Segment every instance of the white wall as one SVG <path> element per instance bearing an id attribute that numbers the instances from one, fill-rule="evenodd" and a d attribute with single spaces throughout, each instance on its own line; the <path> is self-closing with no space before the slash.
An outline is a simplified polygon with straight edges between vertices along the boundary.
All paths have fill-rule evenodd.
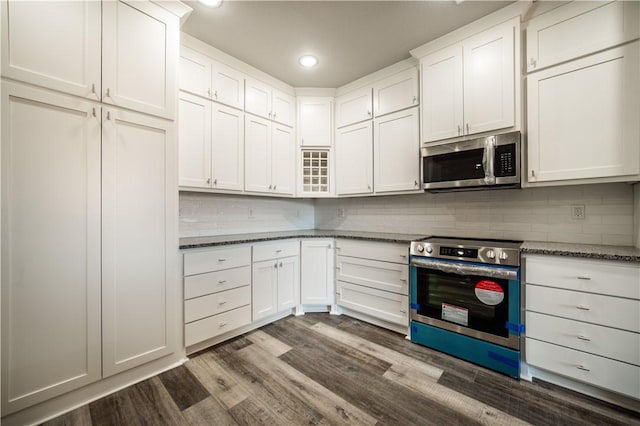
<path id="1" fill-rule="evenodd" d="M 397 196 L 316 200 L 315 217 L 315 227 L 319 229 L 360 230 L 446 236 L 585 243 L 629 246 L 634 244 L 634 187 L 627 184 L 605 184 L 516 190 L 503 190 Z M 585 205 L 586 214 L 585 220 L 571 220 L 571 205 Z M 636 213 L 640 195 L 636 184 Z M 344 217 L 339 217 L 340 209 L 344 209 Z"/>
<path id="2" fill-rule="evenodd" d="M 305 200 L 265 197 L 214 194 L 190 192 L 180 192 L 180 207 L 179 211 L 180 219 L 180 237 L 205 236 L 214 235 L 311 229 L 314 227 L 314 206 L 312 200 Z"/>

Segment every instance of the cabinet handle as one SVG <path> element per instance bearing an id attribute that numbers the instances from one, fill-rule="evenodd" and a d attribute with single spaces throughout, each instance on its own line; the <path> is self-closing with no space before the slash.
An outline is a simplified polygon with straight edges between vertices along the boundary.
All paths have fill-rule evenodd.
<path id="1" fill-rule="evenodd" d="M 225 283 L 227 281 L 225 280 L 220 280 L 219 279 L 218 284 L 220 284 L 220 285 Z"/>
<path id="2" fill-rule="evenodd" d="M 331 248 L 332 248 L 332 245 L 330 244 L 326 247 Z"/>
<path id="3" fill-rule="evenodd" d="M 211 97 L 211 90 L 209 87 L 207 91 L 208 97 Z"/>
<path id="4" fill-rule="evenodd" d="M 209 184 L 211 183 L 211 179 L 209 178 L 207 178 L 206 183 Z"/>
<path id="5" fill-rule="evenodd" d="M 227 260 L 224 258 L 220 258 L 219 257 L 218 262 L 223 262 Z"/>
<path id="6" fill-rule="evenodd" d="M 275 119 L 277 114 L 276 112 L 273 112 L 273 119 Z"/>
<path id="7" fill-rule="evenodd" d="M 417 187 L 418 187 L 418 182 L 416 179 L 414 182 L 414 186 Z"/>
<path id="8" fill-rule="evenodd" d="M 276 185 L 274 185 L 273 188 L 273 190 L 276 190 Z"/>
<path id="9" fill-rule="evenodd" d="M 582 276 L 578 276 L 577 279 L 581 280 L 590 281 L 591 279 L 590 277 Z"/>
<path id="10" fill-rule="evenodd" d="M 217 99 L 218 98 L 217 91 L 218 90 L 214 91 L 214 97 Z"/>
<path id="11" fill-rule="evenodd" d="M 413 103 L 416 103 L 417 101 L 417 96 L 413 96 Z"/>
<path id="12" fill-rule="evenodd" d="M 213 184 L 216 185 L 217 185 L 217 179 L 218 178 L 214 179 Z"/>
<path id="13" fill-rule="evenodd" d="M 92 109 L 92 113 L 93 117 L 94 117 L 98 116 L 96 114 L 96 109 L 94 106 Z"/>
<path id="14" fill-rule="evenodd" d="M 458 135 L 462 134 L 461 133 L 461 127 L 459 124 L 457 127 L 458 131 Z"/>
<path id="15" fill-rule="evenodd" d="M 403 282 L 407 282 L 407 279 L 405 278 L 401 278 L 400 281 Z"/>
<path id="16" fill-rule="evenodd" d="M 591 370 L 587 368 L 582 365 L 577 365 L 576 368 L 580 370 L 589 372 Z"/>
<path id="17" fill-rule="evenodd" d="M 226 304 L 228 302 L 224 301 L 220 301 L 222 302 L 219 302 L 219 306 L 222 306 Z"/>
<path id="18" fill-rule="evenodd" d="M 106 90 L 106 95 L 104 96 L 109 97 L 110 97 L 110 90 L 108 87 Z"/>
<path id="19" fill-rule="evenodd" d="M 533 68 L 537 67 L 536 66 L 537 61 L 532 57 L 531 59 L 530 57 L 530 62 L 529 62 L 531 67 Z"/>
<path id="20" fill-rule="evenodd" d="M 282 268 L 283 267 L 283 263 L 281 262 L 280 261 L 279 267 Z"/>
<path id="21" fill-rule="evenodd" d="M 268 189 L 271 190 L 272 189 L 272 185 L 269 185 Z"/>
<path id="22" fill-rule="evenodd" d="M 275 267 L 277 270 L 278 266 L 278 264 L 277 261 L 274 265 L 274 269 Z"/>
<path id="23" fill-rule="evenodd" d="M 404 313 L 402 314 L 406 314 L 406 310 L 400 310 L 399 312 Z"/>
<path id="24" fill-rule="evenodd" d="M 531 176 L 534 177 L 535 177 L 535 170 L 531 170 Z"/>
<path id="25" fill-rule="evenodd" d="M 467 122 L 466 125 L 466 129 L 467 135 L 470 134 L 469 128 L 469 124 Z"/>
<path id="26" fill-rule="evenodd" d="M 367 113 L 370 117 L 372 115 L 370 110 L 367 110 Z"/>
<path id="27" fill-rule="evenodd" d="M 91 92 L 94 94 L 96 93 L 95 83 L 92 84 Z"/>
<path id="28" fill-rule="evenodd" d="M 219 326 L 221 328 L 225 327 L 226 325 L 227 327 L 227 323 L 220 323 Z"/>
<path id="29" fill-rule="evenodd" d="M 578 306 L 575 307 L 580 310 L 588 311 L 591 309 L 587 307 L 582 305 L 578 305 Z"/>
<path id="30" fill-rule="evenodd" d="M 110 111 L 107 111 L 106 119 L 110 121 L 111 119 Z"/>
<path id="31" fill-rule="evenodd" d="M 578 335 L 577 338 L 584 341 L 590 341 L 592 340 L 584 336 L 580 335 Z"/>
<path id="32" fill-rule="evenodd" d="M 367 188 L 370 192 L 371 190 L 371 185 L 367 185 Z"/>

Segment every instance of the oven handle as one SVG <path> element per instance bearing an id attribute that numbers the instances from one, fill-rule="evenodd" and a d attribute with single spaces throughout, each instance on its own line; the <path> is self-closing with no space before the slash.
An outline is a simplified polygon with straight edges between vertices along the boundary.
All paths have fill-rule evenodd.
<path id="1" fill-rule="evenodd" d="M 518 275 L 516 270 L 473 265 L 466 265 L 454 263 L 443 262 L 435 260 L 412 258 L 410 264 L 413 266 L 437 270 L 448 273 L 453 273 L 459 275 L 481 275 L 494 278 L 499 278 L 511 280 L 517 279 Z"/>

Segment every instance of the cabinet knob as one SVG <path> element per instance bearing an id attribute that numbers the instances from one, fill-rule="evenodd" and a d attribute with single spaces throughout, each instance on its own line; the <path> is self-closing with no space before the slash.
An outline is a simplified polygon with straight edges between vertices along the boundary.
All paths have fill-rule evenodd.
<path id="1" fill-rule="evenodd" d="M 370 117 L 372 114 L 370 110 L 367 110 L 367 113 Z"/>
<path id="2" fill-rule="evenodd" d="M 531 67 L 533 68 L 537 67 L 536 66 L 537 61 L 532 57 L 531 59 L 530 57 L 530 62 L 529 62 Z"/>
<path id="3" fill-rule="evenodd" d="M 206 183 L 209 184 L 211 183 L 211 179 L 209 178 L 207 178 Z"/>

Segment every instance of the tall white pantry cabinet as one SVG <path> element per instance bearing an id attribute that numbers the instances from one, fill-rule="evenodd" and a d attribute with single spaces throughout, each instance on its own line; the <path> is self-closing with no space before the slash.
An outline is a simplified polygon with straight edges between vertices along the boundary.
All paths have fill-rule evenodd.
<path id="1" fill-rule="evenodd" d="M 175 127 L 179 33 L 179 17 L 152 2 L 111 1 L 2 2 L 2 144 L 1 148 L 2 218 L 2 415 L 10 414 L 173 353 L 177 350 L 178 253 L 177 248 L 177 137 Z"/>

